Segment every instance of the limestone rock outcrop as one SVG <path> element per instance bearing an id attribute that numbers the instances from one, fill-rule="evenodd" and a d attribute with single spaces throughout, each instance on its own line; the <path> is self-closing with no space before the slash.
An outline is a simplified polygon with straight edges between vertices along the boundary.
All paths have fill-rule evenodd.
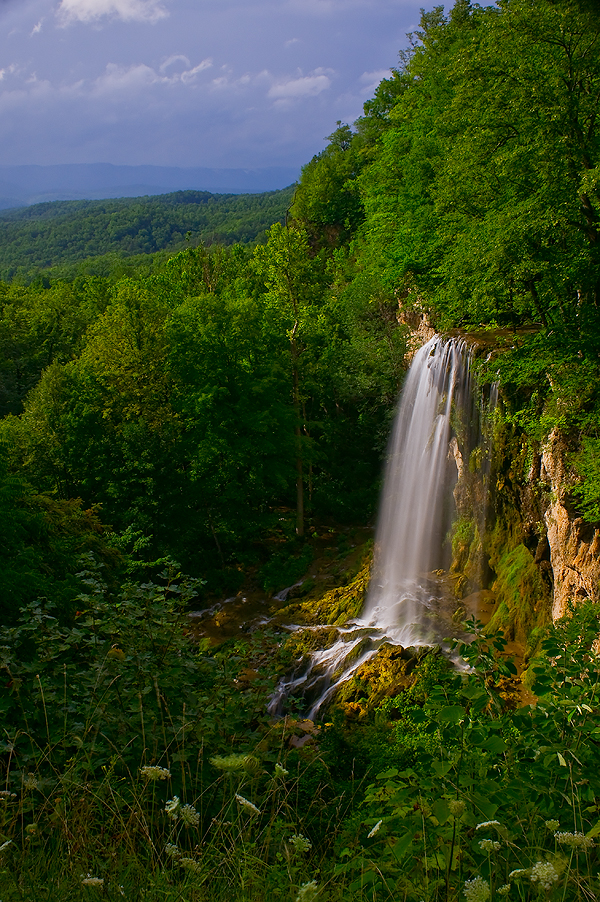
<path id="1" fill-rule="evenodd" d="M 567 463 L 567 448 L 559 432 L 555 428 L 542 449 L 540 472 L 540 479 L 550 489 L 550 502 L 544 514 L 554 581 L 554 591 L 552 617 L 554 621 L 563 616 L 571 599 L 576 603 L 583 600 L 600 601 L 600 530 L 587 523 L 570 509 L 569 492 L 573 484 L 573 478 L 569 471 Z"/>

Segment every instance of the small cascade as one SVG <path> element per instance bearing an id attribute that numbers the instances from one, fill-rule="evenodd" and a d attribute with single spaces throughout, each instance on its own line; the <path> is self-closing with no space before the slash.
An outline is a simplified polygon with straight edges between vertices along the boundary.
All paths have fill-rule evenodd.
<path id="1" fill-rule="evenodd" d="M 313 653 L 307 665 L 280 683 L 268 710 L 279 713 L 287 696 L 304 697 L 306 716 L 313 719 L 341 685 L 385 643 L 407 647 L 441 644 L 450 627 L 447 600 L 435 572 L 449 561 L 445 543 L 455 512 L 453 492 L 460 470 L 479 437 L 481 418 L 472 388 L 470 352 L 463 339 L 444 340 L 436 335 L 416 353 L 404 385 L 389 446 L 376 539 L 374 566 L 368 595 L 362 616 L 338 631 L 338 640 L 330 647 Z"/>

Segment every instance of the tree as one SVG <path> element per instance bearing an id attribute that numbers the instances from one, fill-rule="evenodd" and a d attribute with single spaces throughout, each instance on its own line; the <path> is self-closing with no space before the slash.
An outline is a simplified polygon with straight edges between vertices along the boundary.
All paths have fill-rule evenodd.
<path id="1" fill-rule="evenodd" d="M 310 466 L 310 426 L 306 413 L 308 378 L 315 355 L 310 353 L 318 343 L 319 323 L 318 312 L 324 286 L 324 276 L 319 258 L 311 258 L 307 234 L 303 229 L 276 224 L 269 229 L 267 246 L 259 246 L 255 252 L 255 265 L 264 282 L 265 314 L 283 335 L 287 335 L 289 343 L 289 368 L 291 379 L 291 397 L 295 422 L 296 484 L 296 532 L 301 537 L 304 533 L 305 500 L 304 495 L 304 465 L 308 453 Z"/>

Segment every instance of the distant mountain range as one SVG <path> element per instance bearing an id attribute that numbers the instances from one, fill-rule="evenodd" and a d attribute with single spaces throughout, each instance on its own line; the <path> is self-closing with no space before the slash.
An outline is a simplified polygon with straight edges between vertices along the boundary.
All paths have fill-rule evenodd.
<path id="1" fill-rule="evenodd" d="M 15 166 L 0 166 L 0 209 L 26 206 L 48 201 L 63 200 L 100 199 L 164 194 L 175 191 L 192 189 L 221 193 L 256 193 L 281 189 L 293 183 L 300 176 L 297 168 L 275 167 L 260 169 L 231 169 L 185 168 L 154 166 L 124 166 L 99 163 L 95 164 L 65 164 L 46 166 L 31 165 Z"/>

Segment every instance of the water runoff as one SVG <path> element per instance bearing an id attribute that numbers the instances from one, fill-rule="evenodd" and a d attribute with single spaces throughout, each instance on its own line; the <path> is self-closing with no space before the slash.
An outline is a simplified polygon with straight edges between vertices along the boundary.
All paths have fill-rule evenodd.
<path id="1" fill-rule="evenodd" d="M 373 572 L 362 616 L 338 630 L 338 639 L 332 646 L 316 651 L 290 676 L 281 681 L 270 703 L 270 713 L 282 713 L 286 698 L 293 697 L 303 705 L 307 717 L 314 720 L 342 683 L 346 681 L 386 643 L 407 648 L 441 645 L 450 625 L 442 610 L 448 608 L 448 593 L 434 572 L 443 566 L 445 541 L 455 513 L 453 493 L 458 476 L 456 432 L 460 432 L 463 445 L 476 443 L 480 437 L 468 434 L 479 427 L 478 402 L 474 397 L 470 350 L 463 339 L 444 340 L 436 335 L 416 353 L 406 378 L 396 415 L 388 450 L 376 537 Z"/>

